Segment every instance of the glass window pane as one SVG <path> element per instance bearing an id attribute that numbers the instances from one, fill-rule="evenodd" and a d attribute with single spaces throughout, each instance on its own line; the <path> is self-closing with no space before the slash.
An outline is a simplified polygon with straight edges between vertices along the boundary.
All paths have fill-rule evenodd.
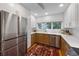
<path id="1" fill-rule="evenodd" d="M 49 23 L 51 22 L 47 23 L 47 29 L 51 29 L 51 23 Z"/>
<path id="2" fill-rule="evenodd" d="M 61 22 L 53 22 L 53 29 L 61 29 Z"/>
<path id="3" fill-rule="evenodd" d="M 38 28 L 41 29 L 42 29 L 42 24 L 40 23 L 38 23 Z"/>
<path id="4" fill-rule="evenodd" d="M 49 22 L 44 23 L 46 22 L 42 23 L 38 23 L 38 28 L 41 29 L 46 30 L 47 29 L 51 29 L 51 23 Z"/>

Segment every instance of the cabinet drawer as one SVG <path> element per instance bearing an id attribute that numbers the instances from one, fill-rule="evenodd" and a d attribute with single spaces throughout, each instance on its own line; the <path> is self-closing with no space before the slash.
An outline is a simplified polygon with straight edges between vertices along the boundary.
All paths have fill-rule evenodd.
<path id="1" fill-rule="evenodd" d="M 14 46 L 17 45 L 17 41 L 16 43 L 17 39 L 9 39 L 11 40 L 3 41 L 2 45 L 4 50 L 5 50 Z"/>

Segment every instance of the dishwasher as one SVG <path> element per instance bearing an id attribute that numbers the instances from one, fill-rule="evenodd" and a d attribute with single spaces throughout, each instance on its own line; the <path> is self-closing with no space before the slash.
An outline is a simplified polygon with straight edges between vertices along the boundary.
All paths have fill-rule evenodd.
<path id="1" fill-rule="evenodd" d="M 50 35 L 50 46 L 57 47 L 55 48 L 60 48 L 60 36 L 56 35 Z"/>

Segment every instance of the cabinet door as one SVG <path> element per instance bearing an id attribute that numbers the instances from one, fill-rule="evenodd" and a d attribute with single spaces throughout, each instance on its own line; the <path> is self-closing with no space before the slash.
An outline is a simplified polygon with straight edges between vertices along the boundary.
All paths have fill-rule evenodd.
<path id="1" fill-rule="evenodd" d="M 3 56 L 17 56 L 17 46 L 15 46 L 11 48 L 3 51 Z"/>
<path id="2" fill-rule="evenodd" d="M 70 21 L 69 26 L 72 28 L 76 27 L 77 25 L 76 26 L 77 16 L 77 12 L 78 14 L 77 10 L 77 6 L 78 5 L 74 4 L 71 6 L 70 15 Z"/>
<path id="3" fill-rule="evenodd" d="M 32 37 L 32 44 L 36 43 L 34 42 L 45 44 L 49 45 L 49 35 L 45 34 L 33 34 Z"/>
<path id="4" fill-rule="evenodd" d="M 65 53 L 65 46 L 64 48 L 65 44 L 63 40 L 62 38 L 61 40 L 61 52 L 64 57 Z"/>
<path id="5" fill-rule="evenodd" d="M 43 38 L 43 43 L 49 45 L 49 35 L 47 34 L 43 34 L 44 40 Z"/>
<path id="6" fill-rule="evenodd" d="M 31 45 L 32 45 L 37 42 L 38 39 L 37 38 L 36 34 L 32 34 L 31 37 Z"/>
<path id="7" fill-rule="evenodd" d="M 44 38 L 44 35 L 42 34 L 37 34 L 38 40 L 37 38 L 38 43 L 45 43 L 43 42 Z"/>
<path id="8" fill-rule="evenodd" d="M 79 28 L 79 2 L 77 5 L 77 12 L 76 10 L 77 17 L 76 15 L 77 21 L 77 25 Z"/>
<path id="9" fill-rule="evenodd" d="M 68 52 L 68 51 L 70 48 L 70 47 L 62 37 L 61 42 L 61 52 L 64 57 Z"/>
<path id="10" fill-rule="evenodd" d="M 31 45 L 35 44 L 34 43 L 34 38 L 35 40 L 34 35 L 33 33 L 31 36 Z"/>
<path id="11" fill-rule="evenodd" d="M 65 11 L 64 22 L 64 27 L 67 28 L 73 28 L 77 26 L 76 23 L 77 25 L 76 21 L 77 23 L 77 12 L 78 14 L 77 9 L 77 5 L 75 4 L 70 4 L 66 12 Z"/>

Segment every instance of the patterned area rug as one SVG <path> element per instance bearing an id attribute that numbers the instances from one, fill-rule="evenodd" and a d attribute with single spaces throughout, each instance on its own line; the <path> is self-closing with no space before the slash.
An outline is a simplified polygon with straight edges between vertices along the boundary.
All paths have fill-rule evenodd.
<path id="1" fill-rule="evenodd" d="M 27 52 L 27 56 L 59 56 L 59 49 L 51 47 L 45 46 L 46 45 L 37 44 L 33 46 L 32 45 L 31 50 L 30 48 Z"/>

